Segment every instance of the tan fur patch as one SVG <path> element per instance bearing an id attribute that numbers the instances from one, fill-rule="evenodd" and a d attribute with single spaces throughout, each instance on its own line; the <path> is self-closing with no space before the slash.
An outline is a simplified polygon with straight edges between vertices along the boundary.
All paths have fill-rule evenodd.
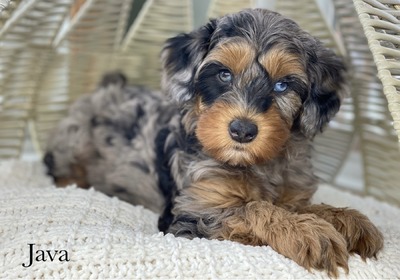
<path id="1" fill-rule="evenodd" d="M 196 102 L 194 108 L 194 114 L 195 112 L 196 116 L 198 116 L 205 110 L 206 106 L 203 104 L 202 99 L 199 95 L 196 99 Z"/>
<path id="2" fill-rule="evenodd" d="M 283 49 L 276 47 L 266 53 L 266 54 L 262 55 L 259 61 L 263 66 L 269 74 L 273 80 L 278 80 L 288 75 L 296 75 L 306 80 L 306 75 L 304 67 L 300 61 L 299 57 L 294 54 L 289 53 Z"/>
<path id="3" fill-rule="evenodd" d="M 330 223 L 318 218 L 314 215 L 307 214 L 299 215 L 291 213 L 268 202 L 262 201 L 254 201 L 247 204 L 243 207 L 238 208 L 234 214 L 225 218 L 221 231 L 212 237 L 219 239 L 226 239 L 252 245 L 268 245 L 281 254 L 290 258 L 306 268 L 327 269 L 329 276 L 338 277 L 338 267 L 342 267 L 348 272 L 347 259 L 348 261 L 348 253 L 346 249 L 346 242 Z"/>
<path id="4" fill-rule="evenodd" d="M 206 212 L 210 209 L 218 209 L 220 215 L 213 217 L 219 221 L 219 226 L 210 231 L 209 239 L 230 240 L 249 245 L 268 245 L 281 254 L 293 260 L 308 269 L 326 269 L 330 276 L 338 277 L 338 266 L 348 271 L 347 261 L 349 256 L 346 246 L 346 241 L 340 233 L 335 229 L 331 223 L 312 214 L 307 213 L 299 215 L 272 204 L 269 200 L 270 196 L 265 194 L 260 182 L 255 181 L 255 177 L 248 173 L 248 176 L 228 176 L 224 177 L 215 176 L 192 183 L 190 187 L 183 190 L 180 197 L 191 198 L 185 202 L 190 204 L 190 210 L 197 212 L 202 211 Z"/>
<path id="5" fill-rule="evenodd" d="M 381 233 L 372 223 L 367 217 L 356 210 L 344 208 L 336 208 L 329 205 L 320 204 L 318 205 L 311 205 L 299 209 L 299 213 L 309 213 L 314 214 L 332 224 L 338 232 L 342 234 L 347 242 L 347 248 L 349 252 L 354 252 L 360 255 L 363 260 L 367 258 L 376 257 L 377 252 L 383 247 L 383 236 Z"/>
<path id="6" fill-rule="evenodd" d="M 204 64 L 211 61 L 215 61 L 219 62 L 231 70 L 235 75 L 240 74 L 250 67 L 253 62 L 255 58 L 255 51 L 247 42 L 243 41 L 236 41 L 229 41 L 226 43 L 220 45 L 210 52 L 210 54 L 205 58 Z"/>
<path id="7" fill-rule="evenodd" d="M 269 197 L 265 195 L 265 191 L 258 186 L 262 186 L 261 182 L 258 182 L 254 176 L 243 178 L 231 176 L 229 177 L 218 177 L 200 180 L 192 184 L 191 187 L 183 191 L 186 194 L 194 199 L 193 206 L 199 210 L 206 208 L 217 208 L 222 209 L 232 207 L 237 207 L 242 206 L 246 203 L 253 201 L 267 200 Z"/>
<path id="8" fill-rule="evenodd" d="M 194 132 L 195 126 L 196 126 L 196 122 L 200 114 L 204 111 L 206 107 L 202 101 L 202 98 L 199 96 L 197 96 L 193 107 L 189 108 L 189 109 L 182 119 L 182 124 L 184 125 L 185 131 L 190 133 Z"/>
<path id="9" fill-rule="evenodd" d="M 70 177 L 58 177 L 54 179 L 55 181 L 56 186 L 61 187 L 65 187 L 72 184 L 76 184 L 77 186 L 81 188 L 88 189 L 91 185 L 87 182 L 86 171 L 85 167 L 83 165 L 73 164 L 70 167 L 70 173 L 71 173 Z"/>
<path id="10" fill-rule="evenodd" d="M 309 205 L 310 204 L 310 200 L 314 193 L 315 193 L 315 189 L 313 188 L 309 188 L 287 187 L 288 186 L 280 188 L 280 191 L 279 198 L 275 203 L 275 204 L 285 209 L 290 211 L 294 211 L 305 205 Z"/>
<path id="11" fill-rule="evenodd" d="M 289 137 L 290 133 L 288 125 L 280 116 L 277 109 L 273 105 L 266 113 L 257 113 L 249 111 L 240 107 L 222 102 L 217 102 L 200 115 L 197 125 L 196 132 L 197 137 L 203 146 L 204 151 L 219 161 L 228 163 L 232 165 L 250 165 L 264 162 L 278 156 Z M 250 120 L 258 126 L 258 135 L 252 142 L 243 144 L 237 142 L 231 139 L 228 129 L 230 123 L 237 118 L 245 118 Z"/>

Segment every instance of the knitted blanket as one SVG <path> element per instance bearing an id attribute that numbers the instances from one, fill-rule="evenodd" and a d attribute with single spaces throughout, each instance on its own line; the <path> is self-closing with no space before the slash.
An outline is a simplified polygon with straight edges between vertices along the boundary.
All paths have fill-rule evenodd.
<path id="1" fill-rule="evenodd" d="M 54 187 L 44 173 L 40 164 L 14 161 L 0 162 L 0 279 L 31 278 L 37 279 L 44 278 L 94 279 L 115 278 L 166 278 L 259 279 L 274 278 L 289 279 L 298 278 L 305 279 L 328 278 L 324 272 L 316 271 L 309 272 L 292 261 L 277 253 L 268 246 L 257 247 L 241 245 L 235 242 L 199 239 L 189 240 L 159 233 L 156 226 L 157 215 L 141 207 L 131 205 L 114 198 L 108 197 L 92 189 L 88 190 L 79 189 L 73 186 L 62 189 Z M 363 198 L 326 186 L 321 186 L 315 197 L 315 202 L 323 202 L 338 206 L 349 206 L 357 209 L 366 214 L 383 232 L 385 239 L 385 247 L 376 260 L 370 259 L 364 262 L 356 254 L 349 259 L 350 274 L 346 275 L 341 270 L 341 278 L 367 279 L 400 278 L 400 209 L 368 197 Z"/>

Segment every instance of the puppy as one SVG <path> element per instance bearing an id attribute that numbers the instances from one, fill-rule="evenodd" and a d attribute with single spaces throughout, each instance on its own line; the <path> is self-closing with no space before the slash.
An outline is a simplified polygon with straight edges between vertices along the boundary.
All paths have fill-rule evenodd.
<path id="1" fill-rule="evenodd" d="M 317 187 L 317 179 L 313 172 L 311 157 L 312 140 L 338 111 L 345 88 L 345 67 L 340 59 L 291 20 L 269 10 L 256 9 L 244 11 L 213 20 L 191 33 L 179 35 L 168 40 L 162 52 L 162 94 L 144 89 L 126 86 L 126 79 L 119 73 L 107 75 L 96 92 L 77 101 L 50 139 L 45 158 L 49 173 L 59 185 L 75 182 L 84 187 L 92 186 L 135 204 L 141 204 L 160 213 L 159 230 L 188 238 L 200 237 L 223 240 L 230 240 L 251 245 L 268 245 L 278 252 L 308 269 L 325 269 L 330 276 L 338 276 L 338 267 L 348 271 L 347 261 L 350 253 L 358 253 L 363 259 L 374 257 L 383 246 L 383 236 L 366 216 L 354 210 L 323 205 L 311 205 L 310 200 Z"/>

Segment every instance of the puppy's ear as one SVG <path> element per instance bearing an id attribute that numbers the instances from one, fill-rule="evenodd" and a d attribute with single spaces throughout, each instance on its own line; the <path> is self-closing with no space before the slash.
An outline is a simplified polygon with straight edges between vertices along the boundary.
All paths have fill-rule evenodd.
<path id="1" fill-rule="evenodd" d="M 164 91 L 176 101 L 181 104 L 191 99 L 194 95 L 193 80 L 196 70 L 208 52 L 211 37 L 216 27 L 217 21 L 212 19 L 209 23 L 190 33 L 181 34 L 175 37 L 168 39 L 161 54 L 162 66 L 162 87 Z"/>
<path id="2" fill-rule="evenodd" d="M 341 59 L 332 51 L 326 48 L 318 41 L 311 39 L 312 45 L 307 48 L 309 57 L 308 68 L 311 86 L 309 95 L 305 101 L 303 107 L 303 111 L 300 117 L 300 128 L 306 137 L 313 138 L 317 133 L 322 131 L 325 126 L 333 117 L 338 111 L 343 97 L 346 93 L 347 88 L 345 76 L 346 68 Z"/>

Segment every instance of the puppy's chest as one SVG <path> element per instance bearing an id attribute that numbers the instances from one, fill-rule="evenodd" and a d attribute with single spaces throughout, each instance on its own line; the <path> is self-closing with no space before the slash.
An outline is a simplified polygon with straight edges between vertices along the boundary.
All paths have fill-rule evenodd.
<path id="1" fill-rule="evenodd" d="M 200 176 L 192 175 L 188 184 L 182 187 L 184 193 L 205 207 L 235 207 L 253 201 L 269 201 L 273 203 L 279 198 L 284 182 L 282 174 L 278 174 L 276 170 L 269 170 L 257 168 L 237 169 L 216 167 L 209 169 Z"/>
<path id="2" fill-rule="evenodd" d="M 243 177 L 244 178 L 243 183 L 239 187 L 245 188 L 247 191 L 248 200 L 255 201 L 261 200 L 266 201 L 275 202 L 278 198 L 282 188 L 284 188 L 285 184 L 284 171 L 279 168 L 268 167 L 264 166 L 265 167 L 258 167 L 254 168 L 246 173 Z"/>

